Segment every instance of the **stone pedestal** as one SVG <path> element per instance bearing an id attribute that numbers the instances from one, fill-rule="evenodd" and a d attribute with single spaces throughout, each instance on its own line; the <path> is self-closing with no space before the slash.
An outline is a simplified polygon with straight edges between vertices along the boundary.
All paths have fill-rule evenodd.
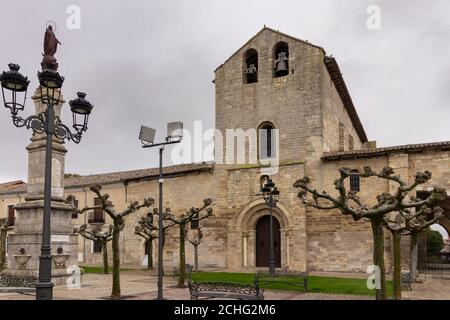
<path id="1" fill-rule="evenodd" d="M 28 156 L 28 176 L 27 195 L 24 202 L 15 206 L 16 214 L 15 233 L 10 235 L 8 241 L 8 268 L 0 273 L 0 286 L 29 287 L 37 284 L 43 225 L 45 166 L 45 151 L 46 143 L 45 134 L 32 134 L 31 143 L 27 146 Z M 72 207 L 64 202 L 63 186 L 64 180 L 64 159 L 67 151 L 60 140 L 54 137 L 52 145 L 53 152 L 52 157 L 52 183 L 51 223 L 52 273 L 52 282 L 56 285 L 65 283 L 68 277 L 73 271 L 73 265 L 77 266 L 78 236 L 73 233 L 73 227 L 71 221 Z M 41 102 L 42 92 L 39 86 L 32 98 L 35 104 L 37 114 L 45 110 L 45 106 Z M 61 107 L 65 101 L 61 95 L 58 105 L 54 107 L 56 116 L 60 116 Z M 69 267 L 71 272 L 67 271 Z"/>

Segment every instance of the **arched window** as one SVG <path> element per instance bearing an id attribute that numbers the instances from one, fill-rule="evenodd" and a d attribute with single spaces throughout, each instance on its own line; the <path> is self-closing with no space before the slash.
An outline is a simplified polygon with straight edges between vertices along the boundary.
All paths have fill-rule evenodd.
<path id="1" fill-rule="evenodd" d="M 258 54 L 256 50 L 254 49 L 249 49 L 245 52 L 244 57 L 244 67 L 243 65 L 244 71 L 243 69 L 244 74 L 243 79 L 244 79 L 244 83 L 253 83 L 258 82 Z"/>
<path id="2" fill-rule="evenodd" d="M 268 182 L 269 178 L 269 176 L 267 175 L 262 175 L 260 178 L 260 190 L 262 189 L 264 185 Z"/>
<path id="3" fill-rule="evenodd" d="M 289 74 L 289 63 L 288 59 L 289 55 L 289 48 L 287 43 L 285 42 L 280 42 L 275 45 L 274 50 L 274 71 L 273 76 L 276 77 L 280 77 L 285 76 Z"/>
<path id="4" fill-rule="evenodd" d="M 265 122 L 260 125 L 259 130 L 259 155 L 261 159 L 270 158 L 275 157 L 275 129 L 274 125 L 270 122 Z"/>

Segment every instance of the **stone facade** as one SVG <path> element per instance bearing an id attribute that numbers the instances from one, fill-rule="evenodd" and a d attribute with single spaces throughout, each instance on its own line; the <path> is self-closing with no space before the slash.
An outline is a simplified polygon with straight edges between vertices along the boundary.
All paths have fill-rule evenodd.
<path id="1" fill-rule="evenodd" d="M 299 178 L 308 175 L 318 189 L 334 192 L 333 183 L 341 166 L 360 168 L 369 164 L 376 171 L 387 165 L 392 166 L 403 178 L 411 181 L 416 171 L 429 170 L 433 171 L 433 179 L 423 188 L 427 190 L 436 185 L 450 186 L 450 143 L 383 148 L 375 148 L 367 139 L 335 60 L 327 56 L 322 48 L 265 27 L 215 70 L 216 107 L 216 129 L 221 131 L 226 143 L 220 145 L 216 144 L 216 163 L 185 165 L 165 168 L 164 205 L 178 215 L 193 206 L 200 206 L 204 198 L 213 198 L 214 217 L 201 221 L 204 237 L 199 249 L 199 267 L 227 268 L 236 270 L 257 268 L 257 226 L 260 219 L 269 214 L 259 190 L 268 167 L 263 163 L 226 163 L 227 147 L 234 137 L 226 134 L 227 129 L 257 130 L 263 123 L 270 123 L 279 130 L 277 170 L 269 174 L 281 192 L 280 201 L 273 214 L 280 224 L 280 237 L 281 267 L 289 270 L 364 272 L 372 262 L 372 240 L 369 222 L 356 222 L 336 211 L 323 212 L 303 207 L 292 184 Z M 80 207 L 94 204 L 94 194 L 87 189 L 90 184 L 101 183 L 118 210 L 125 208 L 130 201 L 153 197 L 158 204 L 158 188 L 157 171 L 149 169 L 65 179 L 64 193 L 74 195 Z M 144 240 L 134 234 L 134 226 L 146 210 L 142 210 L 125 218 L 125 229 L 121 236 L 121 260 L 128 264 L 142 264 L 144 257 Z M 372 178 L 361 181 L 360 195 L 364 202 L 374 204 L 378 193 L 393 191 L 394 186 L 384 181 Z M 274 78 L 275 47 L 281 42 L 288 45 L 289 50 L 288 75 Z M 175 227 L 169 232 L 166 242 L 164 264 L 170 267 L 178 262 L 178 231 Z M 8 204 L 18 204 L 25 190 L 21 186 L 0 191 L 0 216 L 5 215 Z M 79 262 L 101 264 L 101 253 L 93 253 L 93 242 L 80 238 L 78 242 Z M 258 82 L 246 83 L 244 73 L 248 49 L 258 52 Z M 245 159 L 249 159 L 250 139 L 238 142 L 233 148 L 245 147 Z M 72 219 L 73 226 L 89 222 L 89 213 Z M 193 247 L 186 243 L 187 262 L 193 262 Z M 389 268 L 390 251 L 389 236 L 386 232 L 386 255 Z M 112 223 L 106 215 L 104 226 Z M 441 223 L 449 228 L 448 219 Z M 409 245 L 406 238 L 403 246 Z"/>

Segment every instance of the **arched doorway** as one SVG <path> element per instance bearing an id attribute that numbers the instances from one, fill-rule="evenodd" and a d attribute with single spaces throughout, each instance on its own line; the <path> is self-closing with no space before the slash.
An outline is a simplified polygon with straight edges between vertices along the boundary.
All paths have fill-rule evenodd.
<path id="1" fill-rule="evenodd" d="M 270 215 L 265 215 L 259 219 L 256 226 L 256 267 L 268 267 L 270 242 L 269 243 L 270 235 Z M 281 254 L 280 245 L 281 241 L 280 224 L 278 220 L 273 216 L 273 233 L 275 257 L 275 267 L 281 267 Z"/>

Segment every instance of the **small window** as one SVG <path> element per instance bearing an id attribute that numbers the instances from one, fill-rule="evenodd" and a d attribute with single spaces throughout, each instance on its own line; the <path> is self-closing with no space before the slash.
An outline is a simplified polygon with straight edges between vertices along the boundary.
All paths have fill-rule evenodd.
<path id="1" fill-rule="evenodd" d="M 271 158 L 275 156 L 275 128 L 272 123 L 268 122 L 262 124 L 259 129 L 259 155 L 261 159 Z"/>
<path id="2" fill-rule="evenodd" d="M 199 220 L 197 219 L 193 219 L 191 220 L 190 229 L 193 230 L 197 230 L 199 227 Z"/>
<path id="3" fill-rule="evenodd" d="M 258 82 L 258 54 L 256 50 L 254 49 L 248 49 L 244 55 L 244 71 L 243 69 L 244 74 L 243 78 L 245 83 L 249 84 L 252 83 Z"/>
<path id="4" fill-rule="evenodd" d="M 340 121 L 339 123 L 339 130 L 338 134 L 339 144 L 339 151 L 344 151 L 344 126 Z"/>
<path id="5" fill-rule="evenodd" d="M 288 59 L 289 55 L 289 48 L 287 43 L 285 42 L 279 42 L 274 48 L 274 77 L 280 77 L 285 76 L 289 74 L 289 63 Z"/>
<path id="6" fill-rule="evenodd" d="M 10 226 L 14 226 L 15 224 L 15 206 L 13 205 L 8 205 L 8 225 Z"/>
<path id="7" fill-rule="evenodd" d="M 97 209 L 94 209 L 94 211 L 90 213 L 88 221 L 88 223 L 103 223 L 105 222 L 103 209 L 101 208 Z M 100 198 L 94 198 L 94 206 L 98 206 L 102 205 Z"/>
<path id="8" fill-rule="evenodd" d="M 93 253 L 101 253 L 102 251 L 102 245 L 101 241 L 93 241 Z"/>
<path id="9" fill-rule="evenodd" d="M 349 145 L 349 151 L 355 150 L 354 149 L 354 139 L 352 135 L 349 135 L 349 143 L 348 141 Z"/>
<path id="10" fill-rule="evenodd" d="M 74 199 L 73 202 L 74 207 L 77 209 L 79 208 L 78 205 L 79 205 L 78 203 L 78 199 Z M 78 218 L 78 214 L 77 212 L 73 212 L 71 216 L 72 219 L 76 219 Z"/>
<path id="11" fill-rule="evenodd" d="M 360 176 L 356 174 L 350 174 L 350 190 L 352 191 L 359 192 L 360 190 Z"/>

